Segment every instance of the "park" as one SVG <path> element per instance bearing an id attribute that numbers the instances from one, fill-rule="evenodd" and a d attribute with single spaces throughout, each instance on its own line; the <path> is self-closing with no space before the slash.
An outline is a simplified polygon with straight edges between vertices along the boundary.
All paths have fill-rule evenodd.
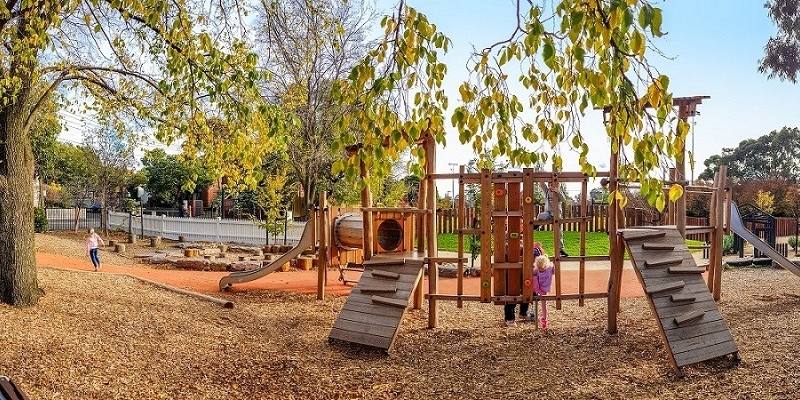
<path id="1" fill-rule="evenodd" d="M 430 17 L 401 0 L 382 18 L 375 42 L 365 40 L 377 20 L 361 3 L 296 1 L 261 5 L 257 19 L 244 18 L 239 4 L 218 4 L 218 22 L 182 3 L 159 6 L 81 2 L 30 13 L 29 4 L 10 4 L 9 19 L 26 33 L 16 37 L 3 26 L 10 65 L 5 71 L 0 176 L 0 332 L 0 397 L 5 399 L 500 398 L 794 398 L 797 388 L 800 269 L 797 263 L 800 197 L 791 163 L 797 128 L 784 128 L 709 157 L 695 180 L 695 124 L 698 116 L 716 113 L 715 97 L 691 89 L 689 97 L 672 94 L 677 80 L 653 64 L 668 14 L 648 1 L 527 4 L 513 1 L 511 36 L 468 55 L 469 76 L 456 89 L 445 79 L 453 64 L 444 56 L 455 44 Z M 771 37 L 758 70 L 771 79 L 795 82 L 798 69 Z M 91 112 L 94 126 L 78 146 L 56 140 L 66 122 L 63 110 Z M 786 27 L 799 16 L 780 0 L 765 5 L 781 36 L 797 35 Z M 451 151 L 456 138 L 475 158 L 454 157 Z M 179 145 L 180 156 L 163 151 Z"/>

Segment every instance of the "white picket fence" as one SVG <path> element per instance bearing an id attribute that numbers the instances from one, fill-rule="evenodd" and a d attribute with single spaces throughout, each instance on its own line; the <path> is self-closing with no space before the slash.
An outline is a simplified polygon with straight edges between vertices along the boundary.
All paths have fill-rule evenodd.
<path id="1" fill-rule="evenodd" d="M 184 236 L 187 241 L 196 242 L 235 243 L 253 245 L 278 244 L 294 245 L 298 243 L 302 235 L 306 222 L 287 221 L 286 232 L 273 236 L 252 221 L 246 220 L 241 220 L 194 218 L 184 218 L 152 215 L 132 216 L 127 213 L 117 212 L 109 212 L 109 229 L 128 232 L 145 237 L 159 236 L 166 239 L 177 240 L 179 236 Z"/>

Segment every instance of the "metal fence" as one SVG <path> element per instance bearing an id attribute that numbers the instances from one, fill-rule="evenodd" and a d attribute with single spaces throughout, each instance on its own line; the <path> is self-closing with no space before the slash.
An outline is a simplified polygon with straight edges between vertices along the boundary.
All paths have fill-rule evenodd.
<path id="1" fill-rule="evenodd" d="M 99 212 L 93 212 L 84 208 L 77 209 L 71 208 L 47 208 L 45 210 L 48 220 L 49 230 L 74 230 L 77 221 L 77 230 L 87 230 L 90 228 L 100 228 L 102 223 L 102 214 Z"/>
<path id="2" fill-rule="evenodd" d="M 294 245 L 300 241 L 306 222 L 285 221 L 284 232 L 276 235 L 270 234 L 256 222 L 249 220 L 234 220 L 215 218 L 189 218 L 171 217 L 163 215 L 146 214 L 142 216 L 131 215 L 123 212 L 108 212 L 108 218 L 109 230 L 129 232 L 141 236 L 159 236 L 166 239 L 177 240 L 181 235 L 188 241 L 199 241 L 225 243 L 237 243 L 253 245 L 275 244 Z M 76 217 L 74 209 L 46 209 L 50 230 L 74 230 Z M 88 212 L 84 209 L 80 209 L 77 216 L 78 229 L 101 228 L 101 213 Z"/>

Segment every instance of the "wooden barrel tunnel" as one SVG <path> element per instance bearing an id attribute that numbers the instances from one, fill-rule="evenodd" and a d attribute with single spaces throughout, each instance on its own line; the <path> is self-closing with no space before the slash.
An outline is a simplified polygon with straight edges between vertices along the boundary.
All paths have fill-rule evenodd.
<path id="1" fill-rule="evenodd" d="M 359 249 L 363 248 L 364 232 L 363 219 L 363 215 L 358 213 L 347 213 L 336 218 L 333 225 L 333 229 L 335 244 L 342 249 L 349 250 Z M 395 218 L 388 218 L 386 219 L 376 219 L 375 224 L 375 232 L 374 237 L 377 245 L 376 250 L 380 252 L 396 252 L 405 250 L 404 241 L 404 223 Z"/>

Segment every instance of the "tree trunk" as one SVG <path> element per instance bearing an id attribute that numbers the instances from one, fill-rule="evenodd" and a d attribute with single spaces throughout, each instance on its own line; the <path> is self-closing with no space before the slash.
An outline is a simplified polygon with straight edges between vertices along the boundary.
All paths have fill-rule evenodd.
<path id="1" fill-rule="evenodd" d="M 33 181 L 34 165 L 30 139 L 25 129 L 26 112 L 23 106 L 29 92 L 23 88 L 15 102 L 2 108 L 0 112 L 0 302 L 17 306 L 35 305 L 38 301 L 40 293 L 38 286 L 35 256 L 33 206 Z"/>

